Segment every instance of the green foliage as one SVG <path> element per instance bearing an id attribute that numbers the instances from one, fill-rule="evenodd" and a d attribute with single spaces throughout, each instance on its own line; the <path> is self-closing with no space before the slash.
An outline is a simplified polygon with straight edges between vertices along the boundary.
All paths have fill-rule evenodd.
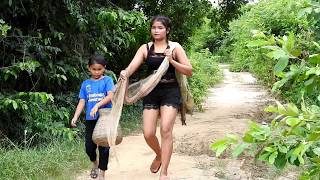
<path id="1" fill-rule="evenodd" d="M 53 95 L 42 92 L 30 92 L 28 93 L 24 92 L 20 92 L 12 96 L 8 96 L 0 98 L 0 111 L 3 116 L 3 119 L 0 126 L 3 132 L 11 137 L 15 137 L 16 140 L 21 140 L 25 138 L 37 136 L 36 140 L 50 140 L 55 137 L 58 138 L 62 138 L 71 140 L 76 137 L 77 131 L 66 127 L 69 123 L 70 119 L 70 110 L 75 111 L 72 109 L 68 109 L 64 107 L 59 107 L 54 104 L 54 100 Z M 18 126 L 20 129 L 15 131 L 11 131 L 11 127 L 13 129 L 17 128 Z M 17 117 L 16 121 L 10 122 L 11 119 L 15 119 Z M 24 134 L 24 136 L 20 135 Z"/>
<path id="2" fill-rule="evenodd" d="M 10 139 L 22 140 L 25 130 L 27 130 L 27 136 L 36 136 L 39 141 L 55 137 L 73 139 L 79 131 L 69 129 L 70 114 L 75 110 L 76 99 L 73 95 L 78 93 L 80 82 L 88 78 L 87 67 L 87 58 L 96 52 L 102 53 L 108 61 L 108 68 L 118 71 L 132 58 L 135 50 L 141 41 L 145 42 L 144 38 L 148 32 L 145 26 L 144 16 L 141 12 L 125 11 L 118 9 L 112 9 L 110 4 L 100 1 L 79 1 L 75 0 L 43 1 L 33 1 L 27 0 L 20 3 L 14 1 L 1 3 L 0 8 L 5 10 L 0 12 L 1 19 L 0 24 L 0 45 L 1 49 L 0 82 L 1 93 L 0 97 L 0 113 L 3 118 L 0 122 L 0 128 Z M 59 101 L 40 101 L 36 98 L 32 98 L 33 94 L 40 94 L 40 99 L 45 100 L 43 94 L 50 94 Z M 59 98 L 63 94 L 72 94 L 73 100 L 67 102 Z M 125 53 L 128 49 L 132 49 L 129 53 Z"/>
<path id="3" fill-rule="evenodd" d="M 162 1 L 146 0 L 138 1 L 138 5 L 146 15 L 147 17 L 151 17 L 155 15 L 160 14 L 168 16 L 172 21 L 172 30 L 170 35 L 172 40 L 178 42 L 184 46 L 188 42 L 188 38 L 192 36 L 197 29 L 203 24 L 203 19 L 211 8 L 211 4 L 206 0 L 187 1 L 183 0 L 170 0 Z"/>
<path id="4" fill-rule="evenodd" d="M 229 22 L 235 19 L 242 14 L 241 9 L 241 7 L 247 3 L 249 1 L 245 0 L 225 0 L 223 1 L 218 1 L 218 6 L 214 8 L 209 12 L 207 16 L 210 20 L 210 25 L 212 30 L 209 34 L 209 37 L 207 34 L 207 39 L 205 39 L 205 46 L 212 52 L 214 52 L 218 50 L 222 44 L 224 37 L 227 36 L 227 32 L 229 31 Z"/>
<path id="5" fill-rule="evenodd" d="M 218 65 L 217 61 L 217 57 L 213 56 L 211 52 L 210 53 L 208 49 L 206 49 L 199 52 L 195 52 L 191 53 L 190 57 L 191 63 L 193 67 L 193 73 L 192 77 L 188 79 L 188 80 L 190 87 L 196 106 L 201 110 L 202 108 L 201 104 L 206 96 L 207 96 L 208 90 L 211 87 L 219 81 L 222 77 L 222 73 Z"/>
<path id="6" fill-rule="evenodd" d="M 257 159 L 267 162 L 279 169 L 283 169 L 287 163 L 302 167 L 307 170 L 302 174 L 301 179 L 315 179 L 320 177 L 320 152 L 319 154 L 320 136 L 319 130 L 320 128 L 320 107 L 315 105 L 307 107 L 302 104 L 302 108 L 298 109 L 296 105 L 292 104 L 283 105 L 277 102 L 277 106 L 269 106 L 264 110 L 268 112 L 275 113 L 276 117 L 272 120 L 271 124 L 265 125 L 261 125 L 254 122 L 250 122 L 249 129 L 242 138 L 242 142 L 238 143 L 238 137 L 228 135 L 225 139 L 214 142 L 211 146 L 212 150 L 216 151 L 216 156 L 221 155 L 226 148 L 234 144 L 239 144 L 234 150 L 233 154 L 236 158 L 246 150 L 254 152 Z"/>
<path id="7" fill-rule="evenodd" d="M 272 90 L 274 92 L 278 91 L 280 93 L 291 100 L 299 103 L 303 97 L 307 99 L 308 102 L 316 104 L 320 102 L 317 99 L 318 94 L 313 92 L 318 92 L 320 87 L 320 73 L 319 69 L 320 57 L 318 54 L 306 55 L 303 54 L 300 46 L 295 42 L 297 38 L 292 32 L 287 37 L 286 35 L 280 38 L 276 38 L 273 36 L 269 37 L 265 36 L 262 32 L 256 31 L 254 37 L 262 37 L 258 39 L 250 42 L 246 45 L 251 48 L 259 48 L 267 50 L 264 51 L 267 57 L 271 59 L 277 60 L 277 62 L 274 66 L 273 70 L 274 74 L 279 80 L 274 83 Z M 314 44 L 317 48 L 318 43 L 314 42 Z M 290 68 L 287 66 L 290 65 Z"/>
<path id="8" fill-rule="evenodd" d="M 227 39 L 226 39 L 222 48 L 229 59 L 233 60 L 233 70 L 238 71 L 248 70 L 254 73 L 258 77 L 268 84 L 272 84 L 273 78 L 267 78 L 271 76 L 268 72 L 269 68 L 264 69 L 267 71 L 261 71 L 260 67 L 265 66 L 270 67 L 274 67 L 274 62 L 267 62 L 260 52 L 246 46 L 248 43 L 256 38 L 252 36 L 252 30 L 257 30 L 266 33 L 270 35 L 274 34 L 275 37 L 280 36 L 284 36 L 286 32 L 292 32 L 300 35 L 302 40 L 307 38 L 306 34 L 302 34 L 308 30 L 309 21 L 304 17 L 299 19 L 297 15 L 302 6 L 297 3 L 304 1 L 295 2 L 289 0 L 273 1 L 262 1 L 256 4 L 246 6 L 250 6 L 239 19 L 235 20 L 230 23 L 230 32 Z"/>

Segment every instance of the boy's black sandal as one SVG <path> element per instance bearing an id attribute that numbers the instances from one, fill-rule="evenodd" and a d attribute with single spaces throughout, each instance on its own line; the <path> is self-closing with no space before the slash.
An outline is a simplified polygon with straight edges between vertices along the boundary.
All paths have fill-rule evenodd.
<path id="1" fill-rule="evenodd" d="M 99 168 L 92 168 L 90 173 L 90 177 L 94 179 L 98 177 L 99 172 Z"/>

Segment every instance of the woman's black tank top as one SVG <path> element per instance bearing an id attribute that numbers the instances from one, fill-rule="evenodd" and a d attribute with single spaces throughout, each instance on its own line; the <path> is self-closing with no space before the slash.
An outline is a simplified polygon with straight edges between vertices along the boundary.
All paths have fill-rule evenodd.
<path id="1" fill-rule="evenodd" d="M 153 43 L 149 49 L 149 45 L 147 43 L 147 50 L 148 50 L 146 62 L 148 68 L 148 72 L 151 74 L 152 73 L 156 70 L 158 69 L 165 57 L 164 53 L 155 53 L 154 51 L 154 47 Z M 167 71 L 162 77 L 161 79 L 171 80 L 172 79 L 176 79 L 175 73 L 175 69 L 173 65 L 171 64 L 169 64 L 169 67 Z M 171 48 L 170 47 L 168 44 L 167 49 Z"/>

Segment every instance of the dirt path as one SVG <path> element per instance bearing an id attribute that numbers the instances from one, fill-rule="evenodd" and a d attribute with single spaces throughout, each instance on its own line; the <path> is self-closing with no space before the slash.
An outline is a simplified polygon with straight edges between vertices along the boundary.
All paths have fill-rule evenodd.
<path id="1" fill-rule="evenodd" d="M 169 168 L 169 174 L 172 180 L 201 180 L 228 179 L 232 180 L 241 179 L 271 179 L 269 177 L 262 175 L 261 168 L 249 164 L 243 160 L 226 159 L 218 159 L 213 156 L 213 152 L 209 148 L 210 143 L 215 140 L 223 138 L 226 133 L 232 133 L 241 134 L 247 128 L 247 119 L 257 115 L 268 101 L 267 92 L 257 85 L 255 79 L 248 73 L 235 73 L 229 72 L 226 65 L 220 65 L 224 70 L 224 81 L 210 90 L 209 95 L 204 105 L 206 110 L 202 113 L 198 112 L 191 116 L 187 116 L 187 126 L 181 126 L 179 118 L 177 118 L 174 130 L 174 151 Z M 153 152 L 149 149 L 141 133 L 137 135 L 125 137 L 121 145 L 117 146 L 115 151 L 119 160 L 117 161 L 113 152 L 111 156 L 108 173 L 106 179 L 115 180 L 157 180 L 160 174 L 151 174 L 149 170 L 149 166 L 154 156 Z M 77 180 L 89 179 L 88 172 L 84 172 Z M 275 179 L 292 179 L 289 177 L 279 177 Z"/>

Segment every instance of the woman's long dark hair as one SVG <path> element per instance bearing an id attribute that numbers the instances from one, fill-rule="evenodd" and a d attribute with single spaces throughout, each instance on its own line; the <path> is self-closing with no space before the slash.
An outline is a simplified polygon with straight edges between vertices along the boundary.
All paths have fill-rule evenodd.
<path id="1" fill-rule="evenodd" d="M 155 15 L 157 16 L 153 16 L 150 23 L 150 28 L 151 28 L 155 21 L 161 22 L 165 27 L 168 33 L 166 35 L 166 40 L 168 41 L 171 28 L 171 22 L 170 18 L 167 17 L 162 15 Z M 153 40 L 154 42 L 154 39 Z"/>

